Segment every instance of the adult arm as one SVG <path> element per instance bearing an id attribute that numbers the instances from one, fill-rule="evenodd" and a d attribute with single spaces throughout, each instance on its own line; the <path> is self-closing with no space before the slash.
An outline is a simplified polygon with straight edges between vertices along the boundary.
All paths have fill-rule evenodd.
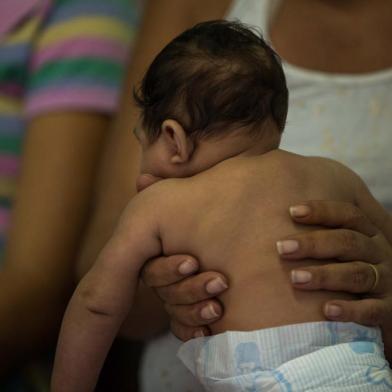
<path id="1" fill-rule="evenodd" d="M 110 115 L 115 109 L 126 60 L 135 27 L 134 8 L 126 1 L 75 1 L 53 2 L 48 15 L 42 14 L 37 20 L 36 32 L 31 36 L 29 62 L 24 78 L 25 82 L 23 113 L 28 117 L 23 155 L 22 170 L 9 240 L 4 269 L 0 270 L 0 373 L 14 360 L 27 359 L 54 336 L 72 283 L 72 271 L 90 203 L 93 181 L 104 135 L 107 131 Z"/>
<path id="2" fill-rule="evenodd" d="M 100 250 L 108 239 L 125 205 L 135 193 L 135 185 L 138 172 L 139 153 L 137 142 L 131 132 L 138 119 L 138 112 L 131 99 L 133 87 L 137 86 L 148 66 L 158 52 L 173 38 L 187 28 L 202 20 L 222 18 L 231 1 L 225 0 L 212 2 L 205 0 L 153 0 L 146 3 L 142 24 L 136 40 L 117 117 L 114 122 L 106 148 L 97 185 L 97 196 L 93 215 L 92 215 L 79 260 L 78 274 L 79 278 L 87 271 L 95 260 Z M 146 286 L 142 286 L 138 293 L 136 302 L 129 317 L 133 321 L 128 324 L 129 328 L 124 327 L 127 337 L 138 338 L 150 336 L 161 331 L 168 326 L 168 317 L 163 307 L 151 289 Z M 195 265 L 196 261 L 188 256 L 176 255 L 167 260 L 177 268 L 177 275 L 187 276 L 194 271 L 183 268 L 184 275 L 178 269 L 182 262 L 189 260 Z M 217 274 L 212 273 L 197 277 L 196 285 L 203 287 Z M 148 325 L 144 322 L 147 318 L 152 321 Z"/>
<path id="3" fill-rule="evenodd" d="M 7 245 L 4 265 L 0 272 L 0 368 L 3 373 L 14 361 L 27 360 L 31 354 L 45 347 L 44 342 L 52 341 L 56 334 L 66 301 L 72 287 L 72 274 L 78 242 L 87 216 L 96 163 L 100 154 L 104 135 L 110 119 L 104 115 L 76 112 L 59 112 L 37 116 L 31 121 L 26 135 L 21 174 L 12 217 L 12 225 Z"/>

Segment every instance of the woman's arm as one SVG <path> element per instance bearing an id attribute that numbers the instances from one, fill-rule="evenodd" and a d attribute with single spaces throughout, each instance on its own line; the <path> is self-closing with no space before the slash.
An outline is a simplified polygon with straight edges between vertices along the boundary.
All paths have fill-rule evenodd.
<path id="1" fill-rule="evenodd" d="M 79 0 L 73 1 L 52 2 L 34 23 L 35 33 L 23 38 L 31 49 L 25 64 L 20 63 L 23 79 L 23 114 L 32 120 L 26 121 L 25 145 L 21 174 L 8 246 L 4 269 L 0 269 L 0 373 L 15 360 L 26 360 L 40 348 L 45 349 L 45 341 L 53 339 L 72 285 L 75 258 L 89 208 L 97 162 L 110 119 L 117 103 L 117 95 L 125 67 L 125 62 L 136 26 L 137 19 L 133 1 Z"/>
<path id="2" fill-rule="evenodd" d="M 41 115 L 31 120 L 26 136 L 22 164 L 22 169 L 12 217 L 12 225 L 6 250 L 5 263 L 0 272 L 0 370 L 5 371 L 14 361 L 25 360 L 38 350 L 44 349 L 48 341 L 53 341 L 68 297 L 72 288 L 74 261 L 79 240 L 86 221 L 95 173 L 95 169 L 109 122 L 109 117 L 105 115 L 72 111 L 63 112 Z"/>

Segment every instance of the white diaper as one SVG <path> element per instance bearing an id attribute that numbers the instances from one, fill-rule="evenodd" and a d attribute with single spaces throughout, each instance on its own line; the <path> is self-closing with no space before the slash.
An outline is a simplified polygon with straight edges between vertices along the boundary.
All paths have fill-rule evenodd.
<path id="1" fill-rule="evenodd" d="M 366 327 L 351 323 L 325 322 L 315 322 L 244 332 L 228 332 L 210 337 L 193 339 L 182 345 L 177 353 L 179 357 L 193 374 L 199 379 L 207 391 L 288 392 L 320 391 L 365 392 L 392 391 L 392 372 L 384 356 L 380 329 Z"/>

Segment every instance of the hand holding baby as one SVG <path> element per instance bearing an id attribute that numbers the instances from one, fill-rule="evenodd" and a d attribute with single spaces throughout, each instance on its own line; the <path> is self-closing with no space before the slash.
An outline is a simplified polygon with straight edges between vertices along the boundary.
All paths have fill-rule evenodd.
<path id="1" fill-rule="evenodd" d="M 281 259 L 294 261 L 307 258 L 320 259 L 336 259 L 337 263 L 320 266 L 314 266 L 301 269 L 301 273 L 293 269 L 292 278 L 294 287 L 303 290 L 325 290 L 342 291 L 360 294 L 357 301 L 330 301 L 323 307 L 326 318 L 333 320 L 358 322 L 367 325 L 381 325 L 385 332 L 392 323 L 392 258 L 391 233 L 384 233 L 370 221 L 357 207 L 348 203 L 328 201 L 311 201 L 298 208 L 291 208 L 292 219 L 298 223 L 309 225 L 320 225 L 326 228 L 301 233 L 287 238 L 292 246 L 291 251 L 281 255 Z M 201 334 L 209 335 L 208 324 L 220 318 L 223 313 L 222 307 L 215 296 L 226 290 L 228 283 L 222 274 L 211 271 L 197 274 L 198 261 L 189 256 L 179 256 L 171 259 L 161 258 L 150 261 L 144 269 L 143 278 L 147 285 L 154 288 L 163 301 L 171 319 L 171 328 L 173 333 L 184 341 Z M 377 285 L 373 288 L 375 281 L 375 273 L 369 263 L 375 264 L 379 275 Z M 298 276 L 302 278 L 303 282 L 299 283 Z"/>

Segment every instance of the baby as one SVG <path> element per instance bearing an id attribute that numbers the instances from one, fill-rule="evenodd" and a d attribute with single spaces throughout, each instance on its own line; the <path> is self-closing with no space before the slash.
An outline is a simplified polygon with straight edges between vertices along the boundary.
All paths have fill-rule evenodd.
<path id="1" fill-rule="evenodd" d="M 151 64 L 135 97 L 142 111 L 141 122 L 135 133 L 142 147 L 141 173 L 167 179 L 149 187 L 134 197 L 125 210 L 117 228 L 93 267 L 76 289 L 65 315 L 58 345 L 52 382 L 53 391 L 92 391 L 109 348 L 132 305 L 141 269 L 147 260 L 162 254 L 191 254 L 202 262 L 202 269 L 220 271 L 230 279 L 230 289 L 219 297 L 225 307 L 225 315 L 210 327 L 214 336 L 194 339 L 182 346 L 178 355 L 208 391 L 384 391 L 392 389 L 391 371 L 383 355 L 383 346 L 379 330 L 348 323 L 325 322 L 320 309 L 327 299 L 336 298 L 337 293 L 321 292 L 311 295 L 294 291 L 289 283 L 290 266 L 279 259 L 274 245 L 279 238 L 305 229 L 292 223 L 287 212 L 292 203 L 313 199 L 330 199 L 355 203 L 375 222 L 392 222 L 387 212 L 377 203 L 361 180 L 352 172 L 338 163 L 327 159 L 301 156 L 278 149 L 287 114 L 288 96 L 284 74 L 276 54 L 256 33 L 238 22 L 212 21 L 199 24 L 177 37 L 162 50 Z"/>

